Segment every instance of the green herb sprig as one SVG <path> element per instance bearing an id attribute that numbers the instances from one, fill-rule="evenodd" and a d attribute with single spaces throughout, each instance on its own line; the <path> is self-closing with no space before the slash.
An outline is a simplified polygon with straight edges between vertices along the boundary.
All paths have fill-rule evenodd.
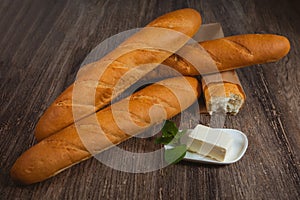
<path id="1" fill-rule="evenodd" d="M 183 159 L 186 154 L 187 148 L 186 144 L 181 144 L 180 142 L 180 138 L 188 131 L 184 130 L 179 131 L 179 130 L 174 122 L 167 120 L 164 125 L 161 131 L 162 133 L 161 137 L 157 138 L 156 137 L 155 143 L 158 144 L 168 145 L 172 145 L 173 148 L 169 149 L 165 149 L 164 155 L 166 163 L 173 164 L 177 163 Z"/>

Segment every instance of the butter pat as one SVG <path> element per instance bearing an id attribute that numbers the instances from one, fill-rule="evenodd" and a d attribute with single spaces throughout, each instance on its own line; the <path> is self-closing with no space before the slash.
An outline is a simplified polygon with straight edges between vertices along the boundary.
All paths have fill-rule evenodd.
<path id="1" fill-rule="evenodd" d="M 220 130 L 215 129 L 205 126 L 201 125 L 197 125 L 195 129 L 190 133 L 187 139 L 187 147 L 188 151 L 194 152 L 204 156 L 210 157 L 216 160 L 220 161 L 224 161 L 226 157 L 226 154 L 231 146 L 233 141 L 233 138 L 228 134 Z"/>

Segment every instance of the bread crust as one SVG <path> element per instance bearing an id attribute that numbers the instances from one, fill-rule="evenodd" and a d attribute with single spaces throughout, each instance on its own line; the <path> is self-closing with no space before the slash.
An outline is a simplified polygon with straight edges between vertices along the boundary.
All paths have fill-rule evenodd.
<path id="1" fill-rule="evenodd" d="M 187 8 L 168 13 L 156 19 L 150 23 L 143 29 L 125 41 L 116 49 L 100 60 L 85 67 L 81 72 L 76 82 L 78 87 L 82 87 L 83 96 L 93 96 L 88 101 L 87 98 L 77 99 L 80 110 L 76 120 L 78 120 L 94 112 L 99 110 L 110 103 L 114 96 L 119 94 L 170 56 L 175 51 L 182 47 L 196 32 L 199 28 L 201 23 L 201 16 L 197 11 Z M 39 141 L 57 132 L 63 128 L 73 123 L 75 119 L 72 112 L 72 95 L 75 84 L 72 84 L 52 103 L 41 117 L 36 125 L 35 134 L 38 141 Z M 121 84 L 124 88 L 115 88 L 116 84 L 122 79 L 122 76 L 131 70 L 147 64 L 153 64 L 147 67 L 142 66 L 126 80 Z M 173 51 L 160 50 L 154 47 L 164 47 Z M 136 49 L 139 47 L 153 47 L 147 49 Z M 92 106 L 96 106 L 92 109 L 88 109 Z M 94 90 L 95 91 L 95 99 L 93 95 Z M 110 62 L 110 64 L 105 63 Z"/>
<path id="2" fill-rule="evenodd" d="M 208 85 L 208 86 L 204 88 L 203 93 L 205 99 L 205 103 L 207 112 L 211 115 L 214 113 L 228 113 L 234 115 L 236 115 L 244 104 L 245 100 L 245 95 L 243 91 L 239 85 L 237 84 L 226 82 L 221 82 L 219 83 L 212 83 Z"/>
<path id="3" fill-rule="evenodd" d="M 202 65 L 201 63 L 196 67 L 183 58 L 175 54 L 173 55 L 162 63 L 175 69 L 179 72 L 184 75 L 188 75 L 192 76 L 201 74 L 201 75 L 231 70 L 251 65 L 264 63 L 277 61 L 283 57 L 288 53 L 290 49 L 290 45 L 289 41 L 286 37 L 278 35 L 270 34 L 246 34 L 242 35 L 239 35 L 227 37 L 222 38 L 208 41 L 198 43 L 206 50 L 216 65 Z M 200 57 L 204 55 L 198 55 Z"/>
<path id="4" fill-rule="evenodd" d="M 231 114 L 236 115 L 239 111 L 245 102 L 246 96 L 237 73 L 234 69 L 229 71 L 225 71 L 218 74 L 210 74 L 202 76 L 202 89 L 206 107 L 206 111 L 211 115 L 218 112 Z"/>
<path id="5" fill-rule="evenodd" d="M 30 184 L 42 181 L 57 174 L 67 168 L 73 165 L 89 158 L 94 154 L 98 153 L 133 136 L 143 131 L 153 125 L 160 123 L 164 120 L 173 117 L 190 106 L 196 101 L 200 94 L 200 88 L 197 79 L 190 77 L 178 77 L 167 79 L 151 85 L 135 93 L 130 97 L 124 99 L 96 113 L 96 122 L 93 115 L 82 119 L 77 125 L 73 124 L 50 136 L 41 141 L 22 154 L 15 162 L 10 172 L 11 177 L 17 182 L 24 184 Z M 150 113 L 152 108 L 157 108 L 154 113 Z"/>

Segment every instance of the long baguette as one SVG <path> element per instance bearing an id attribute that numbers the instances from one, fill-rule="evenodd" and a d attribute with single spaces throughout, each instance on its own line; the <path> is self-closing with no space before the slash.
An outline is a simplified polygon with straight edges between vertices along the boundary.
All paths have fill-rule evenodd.
<path id="1" fill-rule="evenodd" d="M 217 67 L 209 65 L 202 65 L 201 59 L 199 59 L 199 64 L 191 64 L 190 62 L 178 55 L 174 54 L 162 63 L 171 67 L 182 74 L 191 76 L 200 74 L 203 75 L 223 71 L 227 71 L 251 65 L 264 63 L 277 61 L 286 55 L 290 49 L 290 45 L 289 41 L 286 37 L 272 34 L 247 34 L 243 35 L 232 36 L 198 43 L 206 50 L 217 66 Z M 179 51 L 186 57 L 194 53 L 193 57 L 200 57 L 204 55 L 197 55 L 200 51 L 193 51 L 193 48 L 184 49 L 184 48 Z"/>
<path id="2" fill-rule="evenodd" d="M 199 87 L 197 79 L 190 77 L 178 77 L 167 79 L 149 86 L 133 94 L 132 96 L 122 100 L 96 113 L 96 120 L 91 116 L 82 119 L 77 126 L 73 124 L 57 133 L 46 138 L 22 154 L 16 161 L 11 170 L 11 177 L 16 181 L 23 184 L 30 184 L 42 181 L 52 176 L 77 163 L 89 158 L 93 154 L 98 153 L 135 135 L 143 131 L 153 125 L 161 122 L 176 115 L 194 103 L 198 98 L 201 88 Z M 152 108 L 156 111 L 151 112 Z M 100 124 L 101 129 L 97 128 Z"/>
<path id="3" fill-rule="evenodd" d="M 164 61 L 161 65 L 150 72 L 141 80 L 147 82 L 154 80 L 160 80 L 164 78 L 168 78 L 181 75 L 190 76 L 206 75 L 218 72 L 228 71 L 239 68 L 256 64 L 266 63 L 276 61 L 282 58 L 289 52 L 290 46 L 288 39 L 282 36 L 271 34 L 246 34 L 244 35 L 239 35 L 201 42 L 198 43 L 209 53 L 207 55 L 217 64 L 213 66 L 209 65 L 203 65 L 201 58 L 204 55 L 196 55 L 199 53 L 198 48 L 194 52 L 192 48 L 188 48 L 184 47 L 180 50 L 183 55 L 187 55 L 186 57 L 191 57 L 187 54 L 191 54 L 195 53 L 192 60 L 196 61 L 199 60 L 196 64 L 198 68 L 182 57 L 177 54 L 174 54 Z"/>
<path id="4" fill-rule="evenodd" d="M 128 39 L 112 52 L 100 60 L 85 67 L 81 72 L 76 82 L 76 86 L 83 91 L 81 97 L 76 99 L 76 103 L 73 102 L 72 96 L 74 84 L 69 87 L 53 102 L 41 117 L 35 129 L 35 135 L 38 141 L 47 137 L 80 119 L 102 108 L 110 103 L 112 99 L 123 91 L 170 56 L 187 42 L 196 32 L 199 28 L 201 23 L 201 18 L 198 12 L 192 9 L 181 9 L 164 15 L 151 22 L 147 27 L 143 29 Z M 72 111 L 73 107 L 77 107 L 78 115 L 74 118 Z M 129 72 L 133 72 L 126 78 L 123 76 Z M 117 88 L 117 84 L 122 87 Z M 92 96 L 94 91 L 96 96 Z"/>

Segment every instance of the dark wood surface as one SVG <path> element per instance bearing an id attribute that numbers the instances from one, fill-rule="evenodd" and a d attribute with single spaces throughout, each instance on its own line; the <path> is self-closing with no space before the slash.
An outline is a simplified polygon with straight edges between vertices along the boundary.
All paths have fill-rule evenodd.
<path id="1" fill-rule="evenodd" d="M 157 0 L 141 1 L 132 0 L 128 1 L 112 0 L 108 1 L 92 0 L 0 0 L 0 76 L 1 80 L 0 113 L 0 176 L 1 180 L 0 199 L 297 199 L 300 195 L 299 165 L 300 161 L 300 97 L 300 54 L 299 49 L 300 7 L 297 1 L 238 0 L 234 1 L 217 0 L 211 1 L 161 1 Z M 183 162 L 153 172 L 139 174 L 122 172 L 110 168 L 93 159 L 83 162 L 44 182 L 28 186 L 17 186 L 10 179 L 8 173 L 16 158 L 36 142 L 33 135 L 34 128 L 39 118 L 47 107 L 74 79 L 82 61 L 95 46 L 107 38 L 122 31 L 143 26 L 155 18 L 167 12 L 186 7 L 191 7 L 201 12 L 204 23 L 220 22 L 226 36 L 247 33 L 272 33 L 287 36 L 291 43 L 291 52 L 279 62 L 243 68 L 238 71 L 247 96 L 246 104 L 237 116 L 227 116 L 225 127 L 239 129 L 247 134 L 249 141 L 249 147 L 244 157 L 237 163 L 226 166 L 212 166 Z M 138 152 L 155 148 L 152 139 L 143 140 L 132 139 L 122 143 L 121 148 Z M 182 114 L 190 122 L 184 125 L 191 128 L 200 123 L 208 124 L 210 117 L 203 115 L 196 119 L 193 107 Z"/>

